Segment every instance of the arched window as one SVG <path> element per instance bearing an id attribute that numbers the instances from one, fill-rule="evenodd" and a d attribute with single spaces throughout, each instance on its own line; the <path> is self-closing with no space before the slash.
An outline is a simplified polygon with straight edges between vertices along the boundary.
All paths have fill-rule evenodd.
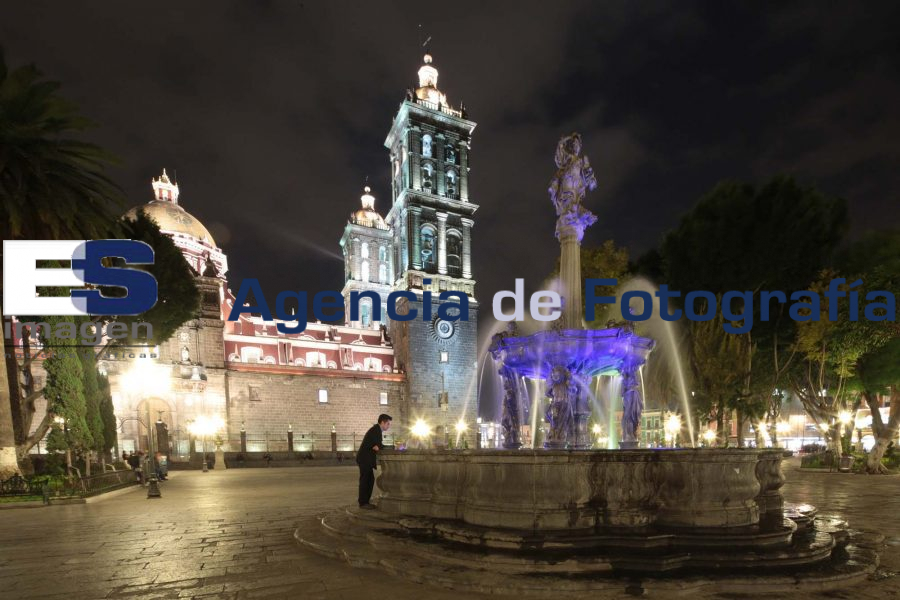
<path id="1" fill-rule="evenodd" d="M 450 196 L 455 196 L 457 188 L 457 174 L 455 170 L 451 169 L 446 172 L 447 188 L 447 194 Z"/>
<path id="2" fill-rule="evenodd" d="M 445 162 L 452 164 L 456 164 L 456 155 L 455 150 L 452 145 L 447 145 L 445 148 Z"/>
<path id="3" fill-rule="evenodd" d="M 246 363 L 259 363 L 262 355 L 260 347 L 242 347 L 241 350 L 241 362 Z"/>
<path id="4" fill-rule="evenodd" d="M 383 284 L 387 284 L 387 269 L 385 264 L 379 264 L 379 283 Z"/>
<path id="5" fill-rule="evenodd" d="M 364 299 L 360 304 L 361 314 L 361 327 L 365 328 L 369 328 L 371 325 L 371 306 L 369 302 Z"/>
<path id="6" fill-rule="evenodd" d="M 306 357 L 306 366 L 313 367 L 326 368 L 326 357 L 324 353 L 315 351 L 307 352 Z"/>
<path id="7" fill-rule="evenodd" d="M 423 270 L 433 272 L 435 268 L 435 230 L 430 226 L 424 226 L 421 231 L 421 258 Z"/>
<path id="8" fill-rule="evenodd" d="M 422 138 L 422 157 L 432 158 L 432 138 L 430 134 L 425 134 Z"/>
<path id="9" fill-rule="evenodd" d="M 364 260 L 361 265 L 361 280 L 364 282 L 369 282 L 370 278 L 369 269 L 369 261 Z"/>
<path id="10" fill-rule="evenodd" d="M 422 167 L 423 184 L 423 188 L 427 189 L 431 189 L 433 186 L 433 166 L 429 163 L 425 163 Z"/>
<path id="11" fill-rule="evenodd" d="M 448 231 L 446 239 L 447 249 L 447 264 L 448 272 L 451 276 L 460 277 L 462 272 L 461 269 L 462 243 L 461 238 L 457 231 Z"/>
<path id="12" fill-rule="evenodd" d="M 387 259 L 387 251 L 385 247 L 380 245 L 379 249 L 379 253 L 378 257 L 379 261 L 386 261 Z"/>
<path id="13" fill-rule="evenodd" d="M 361 246 L 361 257 L 364 258 L 368 258 L 369 256 L 369 247 L 367 242 L 363 242 Z"/>

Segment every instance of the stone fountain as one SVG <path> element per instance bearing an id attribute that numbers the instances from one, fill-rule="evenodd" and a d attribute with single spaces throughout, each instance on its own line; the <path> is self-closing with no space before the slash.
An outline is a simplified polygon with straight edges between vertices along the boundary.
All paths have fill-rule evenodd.
<path id="1" fill-rule="evenodd" d="M 852 533 L 837 516 L 819 515 L 814 507 L 785 505 L 780 489 L 784 481 L 781 449 L 638 449 L 636 443 L 643 403 L 636 374 L 655 345 L 626 325 L 597 330 L 582 329 L 580 243 L 585 229 L 597 220 L 582 204 L 586 192 L 597 186 L 587 158 L 581 155 L 581 137 L 575 133 L 559 141 L 550 195 L 557 212 L 556 233 L 561 245 L 561 280 L 565 297 L 563 316 L 556 327 L 523 337 L 513 328 L 494 337 L 490 348 L 504 385 L 502 424 L 506 448 L 499 450 L 385 450 L 379 454 L 378 510 L 337 509 L 301 526 L 294 535 L 303 546 L 357 565 L 378 568 L 409 579 L 467 591 L 558 597 L 602 592 L 735 593 L 830 589 L 864 580 L 877 566 L 878 535 Z M 619 450 L 589 450 L 589 381 L 600 374 L 619 373 L 623 380 L 622 444 Z M 524 378 L 546 381 L 548 433 L 543 448 L 523 448 L 519 438 L 521 406 L 528 401 Z"/>

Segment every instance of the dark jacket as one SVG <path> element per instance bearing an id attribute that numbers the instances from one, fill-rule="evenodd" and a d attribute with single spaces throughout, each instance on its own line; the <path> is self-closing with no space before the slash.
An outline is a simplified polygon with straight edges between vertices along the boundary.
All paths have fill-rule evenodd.
<path id="1" fill-rule="evenodd" d="M 134 469 L 141 467 L 141 459 L 137 454 L 132 454 L 128 459 L 128 465 Z"/>
<path id="2" fill-rule="evenodd" d="M 357 453 L 356 462 L 361 466 L 372 468 L 376 468 L 377 464 L 377 453 L 373 450 L 373 446 L 378 446 L 379 450 L 383 448 L 383 443 L 382 430 L 379 424 L 375 424 L 366 432 L 359 449 Z"/>

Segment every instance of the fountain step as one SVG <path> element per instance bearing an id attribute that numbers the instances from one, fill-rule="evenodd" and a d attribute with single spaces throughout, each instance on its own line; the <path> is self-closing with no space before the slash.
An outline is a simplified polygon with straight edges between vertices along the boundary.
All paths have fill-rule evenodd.
<path id="1" fill-rule="evenodd" d="M 353 566 L 380 569 L 412 581 L 468 592 L 539 597 L 581 597 L 585 594 L 605 592 L 617 594 L 655 592 L 670 596 L 693 595 L 701 591 L 724 593 L 791 593 L 801 589 L 809 591 L 829 590 L 864 580 L 878 564 L 877 551 L 884 537 L 856 533 L 850 536 L 841 520 L 831 517 L 823 518 L 822 529 L 817 528 L 797 537 L 788 548 L 723 553 L 716 551 L 667 552 L 627 550 L 604 556 L 602 552 L 569 554 L 544 551 L 527 554 L 483 548 L 478 549 L 433 539 L 421 539 L 414 529 L 412 535 L 393 518 L 378 511 L 351 511 L 330 512 L 324 519 L 307 519 L 294 535 L 303 548 L 347 562 Z M 785 574 L 782 568 L 817 562 L 799 574 Z M 836 534 L 846 534 L 850 541 L 845 548 L 834 550 Z M 686 566 L 678 578 L 655 577 Z M 715 568 L 733 569 L 729 574 L 708 574 Z"/>
<path id="2" fill-rule="evenodd" d="M 619 549 L 664 550 L 689 550 L 700 548 L 726 547 L 730 549 L 751 548 L 771 548 L 788 547 L 797 526 L 790 520 L 784 519 L 779 526 L 773 526 L 771 531 L 755 527 L 725 530 L 662 532 L 645 531 L 640 533 L 615 531 L 592 534 L 574 534 L 570 532 L 544 532 L 538 537 L 514 531 L 492 529 L 453 522 L 438 522 L 429 519 L 405 517 L 398 520 L 399 525 L 412 534 L 431 535 L 450 542 L 501 550 L 524 550 L 565 551 L 610 547 Z"/>

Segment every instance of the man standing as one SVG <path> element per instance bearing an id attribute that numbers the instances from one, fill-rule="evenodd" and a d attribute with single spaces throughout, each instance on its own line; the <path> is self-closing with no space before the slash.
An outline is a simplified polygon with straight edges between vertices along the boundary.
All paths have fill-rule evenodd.
<path id="1" fill-rule="evenodd" d="M 367 509 L 374 509 L 375 507 L 369 503 L 373 491 L 375 480 L 374 470 L 377 466 L 377 454 L 383 447 L 383 433 L 389 429 L 393 418 L 386 414 L 379 414 L 378 423 L 374 425 L 367 431 L 357 452 L 356 460 L 360 471 L 358 500 L 360 508 Z"/>

